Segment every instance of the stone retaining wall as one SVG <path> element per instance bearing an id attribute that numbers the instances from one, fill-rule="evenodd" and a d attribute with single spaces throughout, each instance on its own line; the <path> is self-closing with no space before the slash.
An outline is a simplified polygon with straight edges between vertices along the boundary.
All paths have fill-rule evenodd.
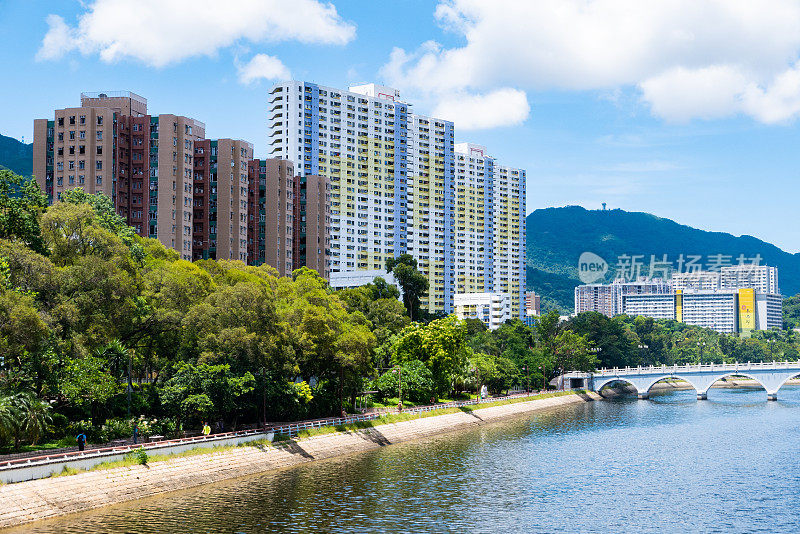
<path id="1" fill-rule="evenodd" d="M 0 528 L 108 505 L 266 471 L 294 466 L 302 463 L 376 448 L 395 443 L 426 437 L 501 420 L 537 410 L 599 399 L 598 395 L 589 393 L 554 397 L 479 409 L 475 411 L 420 418 L 356 431 L 316 435 L 309 438 L 263 447 L 245 446 L 219 452 L 176 458 L 143 466 L 139 465 L 87 472 L 74 475 L 50 478 L 0 486 Z"/>

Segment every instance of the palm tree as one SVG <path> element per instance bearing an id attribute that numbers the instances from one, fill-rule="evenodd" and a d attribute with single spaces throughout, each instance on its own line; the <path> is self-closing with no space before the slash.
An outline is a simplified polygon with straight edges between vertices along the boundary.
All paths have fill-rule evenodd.
<path id="1" fill-rule="evenodd" d="M 0 396 L 0 441 L 4 441 L 12 438 L 14 434 L 14 429 L 17 418 L 17 411 L 12 396 Z"/>
<path id="2" fill-rule="evenodd" d="M 20 425 L 30 443 L 35 445 L 42 436 L 46 430 L 48 425 L 52 422 L 51 408 L 49 404 L 31 395 L 24 395 L 24 399 L 20 407 Z"/>
<path id="3" fill-rule="evenodd" d="M 26 438 L 35 445 L 44 433 L 48 424 L 52 422 L 49 404 L 28 393 L 18 393 L 10 396 L 0 397 L 0 436 L 4 439 L 13 439 L 15 448 L 18 449 L 23 438 Z"/>

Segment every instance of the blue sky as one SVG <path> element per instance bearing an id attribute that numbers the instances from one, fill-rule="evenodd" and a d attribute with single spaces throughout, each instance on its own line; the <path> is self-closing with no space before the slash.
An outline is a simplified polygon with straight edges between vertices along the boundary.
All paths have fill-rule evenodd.
<path id="1" fill-rule="evenodd" d="M 397 87 L 418 113 L 441 115 L 455 121 L 457 140 L 484 144 L 499 161 L 528 170 L 528 209 L 576 204 L 645 211 L 704 229 L 754 235 L 792 252 L 800 252 L 800 233 L 796 232 L 800 158 L 797 118 L 800 113 L 800 4 L 791 0 L 752 2 L 683 1 L 644 3 L 633 0 L 509 0 L 384 1 L 230 0 L 223 2 L 164 0 L 25 1 L 0 0 L 1 61 L 7 75 L 0 91 L 5 106 L 0 116 L 0 133 L 31 141 L 33 118 L 52 116 L 52 109 L 78 104 L 80 91 L 129 90 L 147 97 L 150 112 L 184 114 L 206 122 L 208 137 L 234 137 L 253 141 L 258 155 L 266 154 L 266 92 L 273 82 L 285 76 L 338 87 L 374 81 Z M 178 31 L 159 30 L 160 23 Z"/>

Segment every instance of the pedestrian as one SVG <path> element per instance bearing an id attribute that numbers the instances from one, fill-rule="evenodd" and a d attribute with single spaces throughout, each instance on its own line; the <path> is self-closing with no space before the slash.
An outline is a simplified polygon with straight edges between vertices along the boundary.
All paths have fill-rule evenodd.
<path id="1" fill-rule="evenodd" d="M 204 422 L 202 422 L 202 433 L 205 437 L 206 436 L 210 435 L 211 431 L 211 426 Z"/>
<path id="2" fill-rule="evenodd" d="M 139 432 L 138 423 L 134 423 L 133 434 L 133 444 L 137 444 L 138 442 Z"/>
<path id="3" fill-rule="evenodd" d="M 84 451 L 85 449 L 86 439 L 87 441 L 86 435 L 82 433 L 79 433 L 76 437 L 77 442 L 79 451 Z"/>

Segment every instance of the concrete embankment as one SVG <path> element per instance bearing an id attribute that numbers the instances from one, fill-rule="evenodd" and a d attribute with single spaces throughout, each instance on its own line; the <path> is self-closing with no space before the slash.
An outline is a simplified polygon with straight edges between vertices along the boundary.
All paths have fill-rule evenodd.
<path id="1" fill-rule="evenodd" d="M 388 445 L 460 430 L 510 418 L 539 410 L 600 399 L 594 392 L 546 398 L 419 418 L 352 431 L 321 434 L 302 439 L 262 446 L 243 446 L 217 452 L 176 458 L 144 465 L 136 465 L 88 472 L 0 486 L 0 527 L 6 527 L 136 499 L 224 480 L 297 465 L 307 462 L 373 449 Z"/>

